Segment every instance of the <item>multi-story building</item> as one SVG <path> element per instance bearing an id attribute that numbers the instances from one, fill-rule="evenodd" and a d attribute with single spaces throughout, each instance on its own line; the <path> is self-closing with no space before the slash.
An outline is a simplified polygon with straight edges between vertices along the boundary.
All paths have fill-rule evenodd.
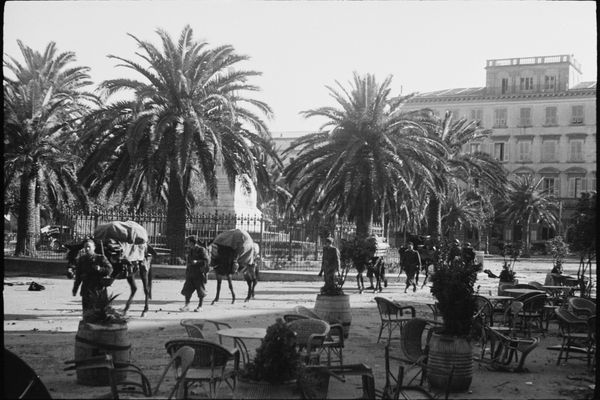
<path id="1" fill-rule="evenodd" d="M 486 87 L 451 89 L 419 94 L 411 99 L 406 106 L 407 110 L 429 108 L 440 114 L 450 111 L 456 116 L 480 121 L 482 128 L 491 129 L 492 133 L 485 140 L 469 144 L 463 151 L 481 151 L 489 153 L 502 162 L 511 177 L 528 173 L 543 180 L 543 188 L 554 193 L 561 202 L 561 224 L 560 231 L 564 232 L 581 191 L 596 190 L 596 82 L 579 82 L 582 68 L 571 55 L 548 56 L 486 60 Z M 553 236 L 556 232 L 543 226 L 533 225 L 531 233 L 532 243 L 544 241 Z M 520 227 L 505 227 L 502 239 L 508 241 L 520 239 Z"/>

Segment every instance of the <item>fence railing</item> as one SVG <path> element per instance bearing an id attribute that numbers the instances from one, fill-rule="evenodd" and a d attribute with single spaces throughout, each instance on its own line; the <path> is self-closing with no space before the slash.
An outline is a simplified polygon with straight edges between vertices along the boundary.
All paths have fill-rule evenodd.
<path id="1" fill-rule="evenodd" d="M 235 228 L 245 229 L 260 246 L 263 269 L 275 269 L 317 271 L 321 268 L 322 244 L 319 236 L 320 226 L 312 224 L 283 221 L 274 221 L 256 216 L 250 216 L 216 213 L 214 214 L 191 214 L 186 217 L 186 235 L 196 235 L 202 241 L 210 242 L 221 232 Z M 92 236 L 97 225 L 117 220 L 132 220 L 143 226 L 148 232 L 150 244 L 159 250 L 159 255 L 153 263 L 181 265 L 185 261 L 171 256 L 167 247 L 166 226 L 166 214 L 159 212 L 137 213 L 120 210 L 109 210 L 91 213 L 87 213 L 77 210 L 67 210 L 55 220 L 55 225 L 62 227 L 57 234 L 50 235 L 32 235 L 30 239 L 35 242 L 35 251 L 30 256 L 48 259 L 64 259 L 67 253 L 63 245 L 81 240 L 87 236 Z M 339 245 L 339 238 L 346 237 L 348 232 L 355 228 L 352 224 L 345 223 L 337 225 L 334 235 Z M 8 240 L 5 236 L 4 255 L 13 254 L 15 249 L 14 236 Z M 397 249 L 390 248 L 385 258 L 387 264 L 398 263 Z M 383 229 L 379 226 L 374 226 L 374 232 L 381 235 Z"/>

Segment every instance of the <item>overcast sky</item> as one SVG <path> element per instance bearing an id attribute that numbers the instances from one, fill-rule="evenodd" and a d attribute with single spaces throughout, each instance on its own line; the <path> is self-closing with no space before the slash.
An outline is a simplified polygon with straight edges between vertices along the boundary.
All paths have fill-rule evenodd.
<path id="1" fill-rule="evenodd" d="M 191 24 L 196 39 L 205 40 L 212 46 L 232 44 L 238 53 L 249 55 L 251 59 L 244 67 L 264 72 L 254 82 L 262 88 L 260 98 L 271 104 L 276 116 L 268 123 L 274 136 L 296 136 L 318 128 L 322 121 L 302 118 L 298 111 L 333 104 L 325 85 L 334 85 L 336 80 L 346 85 L 354 72 L 375 74 L 381 82 L 390 73 L 395 94 L 465 87 L 485 86 L 485 63 L 486 59 L 565 54 L 573 54 L 582 65 L 582 80 L 596 80 L 596 6 L 594 1 L 384 1 L 217 1 L 11 1 L 4 3 L 4 53 L 21 60 L 16 39 L 41 52 L 50 41 L 56 41 L 59 51 L 75 51 L 78 65 L 89 65 L 95 82 L 127 75 L 125 68 L 115 68 L 116 61 L 107 58 L 108 53 L 135 60 L 136 44 L 126 33 L 158 44 L 156 28 L 164 28 L 176 41 L 185 24 Z"/>

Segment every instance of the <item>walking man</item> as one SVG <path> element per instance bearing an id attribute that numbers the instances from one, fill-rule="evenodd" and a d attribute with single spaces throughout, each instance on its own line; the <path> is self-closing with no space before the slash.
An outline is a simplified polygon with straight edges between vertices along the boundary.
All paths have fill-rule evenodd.
<path id="1" fill-rule="evenodd" d="M 81 289 L 80 294 L 82 298 L 82 306 L 83 312 L 94 308 L 94 295 L 100 296 L 101 294 L 107 295 L 107 290 L 103 278 L 108 277 L 112 274 L 113 269 L 111 264 L 104 255 L 95 253 L 95 242 L 91 239 L 87 239 L 84 244 L 84 254 L 77 259 L 75 270 L 75 279 L 72 293 L 75 297 L 81 284 Z"/>
<path id="2" fill-rule="evenodd" d="M 188 251 L 186 267 L 186 278 L 181 293 L 185 298 L 185 305 L 179 310 L 184 311 L 189 311 L 189 305 L 192 294 L 196 291 L 199 301 L 198 306 L 193 310 L 197 313 L 202 306 L 203 299 L 206 295 L 205 285 L 207 281 L 207 274 L 209 270 L 209 259 L 207 249 L 198 243 L 198 239 L 195 236 L 191 236 L 186 239 L 186 247 L 188 247 Z"/>
<path id="3" fill-rule="evenodd" d="M 406 285 L 404 293 L 406 293 L 408 289 L 412 284 L 414 293 L 416 290 L 416 284 L 414 280 L 416 272 L 421 268 L 421 260 L 418 251 L 414 250 L 414 246 L 412 242 L 408 242 L 408 247 L 403 253 L 401 261 L 406 275 Z"/>

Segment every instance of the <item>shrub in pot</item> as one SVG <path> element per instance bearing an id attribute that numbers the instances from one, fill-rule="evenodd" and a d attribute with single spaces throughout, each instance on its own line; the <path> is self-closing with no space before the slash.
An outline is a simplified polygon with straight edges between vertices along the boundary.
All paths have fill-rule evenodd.
<path id="1" fill-rule="evenodd" d="M 472 263 L 466 263 L 461 259 L 447 260 L 448 245 L 442 244 L 440 252 L 440 256 L 434 268 L 434 273 L 431 279 L 432 283 L 431 292 L 436 299 L 439 312 L 443 320 L 443 324 L 432 336 L 429 353 L 429 364 L 441 370 L 449 371 L 453 365 L 455 372 L 451 382 L 450 391 L 464 391 L 468 389 L 472 381 L 473 367 L 471 342 L 469 337 L 473 324 L 473 315 L 476 309 L 476 305 L 474 297 L 474 285 L 477 278 L 478 267 Z M 431 373 L 428 377 L 430 384 L 434 387 L 445 389 L 447 377 Z"/>

